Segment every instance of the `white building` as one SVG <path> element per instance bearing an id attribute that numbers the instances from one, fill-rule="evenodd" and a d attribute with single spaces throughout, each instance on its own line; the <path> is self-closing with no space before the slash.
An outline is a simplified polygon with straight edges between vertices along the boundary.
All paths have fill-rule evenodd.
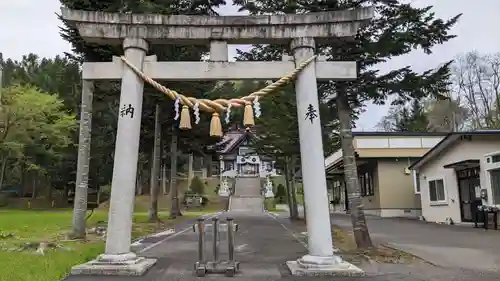
<path id="1" fill-rule="evenodd" d="M 416 179 L 416 193 L 421 195 L 422 216 L 428 221 L 437 222 L 474 222 L 476 213 L 482 221 L 482 215 L 476 212 L 479 205 L 483 205 L 482 194 L 487 194 L 483 201 L 489 205 L 500 205 L 500 130 L 461 132 L 451 133 L 410 167 L 415 171 Z"/>

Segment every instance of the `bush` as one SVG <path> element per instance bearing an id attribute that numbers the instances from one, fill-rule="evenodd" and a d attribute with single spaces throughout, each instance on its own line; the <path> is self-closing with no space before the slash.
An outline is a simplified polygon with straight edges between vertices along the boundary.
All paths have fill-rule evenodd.
<path id="1" fill-rule="evenodd" d="M 197 176 L 193 178 L 190 186 L 190 190 L 194 193 L 199 195 L 203 195 L 206 187 L 202 180 L 198 177 Z"/>
<path id="2" fill-rule="evenodd" d="M 275 198 L 266 198 L 264 201 L 264 206 L 266 210 L 269 210 L 274 211 L 276 208 L 276 203 L 274 199 Z"/>
<path id="3" fill-rule="evenodd" d="M 287 203 L 287 199 L 285 187 L 284 188 L 283 184 L 279 184 L 277 187 L 276 194 L 275 192 L 276 203 L 281 204 Z"/>

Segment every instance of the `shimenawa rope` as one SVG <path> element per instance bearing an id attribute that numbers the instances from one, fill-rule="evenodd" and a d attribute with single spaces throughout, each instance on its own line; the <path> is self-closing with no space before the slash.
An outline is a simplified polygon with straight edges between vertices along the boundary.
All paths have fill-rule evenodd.
<path id="1" fill-rule="evenodd" d="M 180 129 L 191 129 L 191 124 L 189 108 L 194 108 L 196 104 L 201 110 L 212 113 L 212 117 L 210 127 L 210 136 L 222 137 L 222 126 L 220 121 L 219 112 L 223 112 L 228 110 L 228 106 L 233 107 L 240 107 L 245 106 L 244 117 L 244 126 L 254 126 L 254 119 L 252 107 L 252 102 L 257 100 L 264 96 L 273 92 L 280 87 L 285 85 L 294 80 L 299 73 L 310 63 L 317 58 L 315 55 L 301 63 L 292 71 L 275 82 L 255 92 L 243 97 L 231 99 L 218 99 L 214 100 L 204 99 L 199 99 L 192 97 L 187 97 L 173 90 L 167 88 L 146 75 L 140 70 L 132 64 L 123 56 L 121 56 L 122 61 L 142 79 L 156 89 L 165 94 L 174 100 L 179 99 L 182 106 L 182 110 L 180 116 Z"/>

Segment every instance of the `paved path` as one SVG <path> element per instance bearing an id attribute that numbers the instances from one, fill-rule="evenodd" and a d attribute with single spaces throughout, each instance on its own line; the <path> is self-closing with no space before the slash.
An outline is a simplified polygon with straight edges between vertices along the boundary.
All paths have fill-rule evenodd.
<path id="1" fill-rule="evenodd" d="M 239 225 L 240 230 L 235 236 L 236 246 L 236 259 L 241 262 L 241 273 L 236 279 L 241 280 L 277 280 L 289 275 L 285 266 L 286 260 L 294 260 L 306 253 L 306 248 L 299 242 L 294 234 L 285 230 L 274 218 L 266 213 L 251 215 L 235 212 L 231 213 L 225 213 L 219 216 L 221 220 L 230 215 Z M 193 276 L 193 266 L 197 256 L 197 236 L 189 227 L 171 236 L 152 247 L 143 251 L 141 255 L 158 259 L 158 263 L 143 277 L 104 277 L 72 276 L 66 279 L 67 281 L 128 280 L 142 280 L 146 281 L 161 280 L 200 280 Z M 223 232 L 220 252 L 223 257 L 228 255 Z M 220 275 L 214 275 L 205 279 L 219 280 L 226 277 Z M 211 247 L 207 242 L 207 255 L 211 255 Z M 207 235 L 208 241 L 212 237 Z"/>
<path id="2" fill-rule="evenodd" d="M 261 193 L 261 179 L 258 177 L 237 177 L 235 184 L 235 191 L 233 196 L 231 196 L 230 201 L 229 207 L 230 211 L 242 211 L 256 213 L 262 213 L 264 210 L 264 199 Z"/>
<path id="3" fill-rule="evenodd" d="M 391 218 L 382 218 L 367 216 L 368 225 L 372 238 L 376 242 L 385 243 L 418 256 L 437 265 L 450 269 L 469 270 L 481 272 L 493 272 L 500 273 L 500 231 L 477 229 L 467 226 L 454 226 L 437 224 L 414 220 Z M 351 229 L 350 217 L 346 215 L 336 214 L 332 216 L 332 223 L 346 229 Z"/>
<path id="4" fill-rule="evenodd" d="M 410 266 L 388 265 L 374 269 L 368 268 L 366 277 L 347 277 L 343 278 L 319 277 L 294 277 L 290 275 L 285 265 L 286 261 L 295 259 L 307 253 L 307 251 L 299 233 L 304 231 L 305 226 L 297 226 L 289 222 L 286 218 L 265 213 L 258 215 L 250 215 L 239 212 L 230 214 L 240 226 L 240 230 L 236 236 L 236 259 L 241 262 L 241 274 L 233 279 L 237 281 L 255 280 L 256 281 L 281 280 L 286 281 L 303 280 L 368 281 L 395 281 L 399 280 L 410 281 L 456 281 L 465 280 L 494 281 L 500 280 L 500 276 L 484 274 L 478 278 L 475 271 L 468 272 L 463 271 L 459 274 L 443 269 L 437 270 L 429 265 Z M 65 280 L 70 281 L 166 281 L 217 280 L 233 280 L 220 275 L 213 275 L 209 277 L 199 278 L 193 276 L 193 265 L 196 259 L 196 234 L 186 227 L 183 231 L 178 228 L 178 232 L 153 244 L 148 245 L 141 255 L 157 258 L 159 262 L 142 277 L 113 277 L 71 276 Z M 221 254 L 225 256 L 226 250 L 221 248 Z M 229 214 L 227 213 L 219 215 L 222 219 Z M 212 254 L 209 247 L 207 244 L 207 254 Z M 346 220 L 342 219 L 335 220 L 340 223 Z"/>

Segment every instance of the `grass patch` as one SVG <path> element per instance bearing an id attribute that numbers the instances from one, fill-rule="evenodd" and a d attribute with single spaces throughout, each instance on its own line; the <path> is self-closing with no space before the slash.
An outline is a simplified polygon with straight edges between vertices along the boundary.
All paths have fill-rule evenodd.
<path id="1" fill-rule="evenodd" d="M 340 250 L 339 254 L 349 261 L 355 263 L 360 263 L 361 260 L 365 259 L 369 259 L 378 263 L 405 264 L 409 264 L 415 262 L 418 258 L 406 252 L 384 246 L 385 245 L 376 245 L 372 248 L 364 250 L 358 249 L 353 236 L 352 232 L 348 232 L 342 229 L 335 227 L 332 231 L 334 246 Z"/>
<path id="2" fill-rule="evenodd" d="M 55 211 L 5 210 L 0 210 L 0 234 L 0 255 L 0 281 L 33 281 L 58 281 L 65 277 L 72 266 L 89 261 L 104 251 L 104 242 L 102 238 L 93 237 L 89 235 L 88 241 L 64 241 L 65 235 L 71 228 L 72 216 L 72 209 L 60 209 Z M 165 201 L 159 213 L 161 222 L 156 223 L 147 223 L 147 214 L 144 210 L 143 205 L 134 213 L 132 235 L 134 239 L 172 227 L 176 224 L 186 220 L 198 217 L 204 214 L 219 210 L 215 203 L 202 210 L 184 211 L 184 216 L 172 220 L 168 219 L 168 206 Z M 49 249 L 45 251 L 45 255 L 38 255 L 31 251 L 15 251 L 11 250 L 29 242 L 43 242 L 54 242 L 64 247 L 57 249 Z M 88 221 L 87 228 L 100 224 L 106 226 L 107 218 L 107 209 L 105 206 L 96 210 Z M 146 198 L 137 198 L 136 203 L 142 204 L 146 203 Z"/>
<path id="3" fill-rule="evenodd" d="M 57 281 L 61 280 L 66 276 L 73 265 L 83 263 L 95 257 L 104 251 L 104 242 L 93 242 L 91 243 L 79 243 L 72 246 L 70 251 L 50 250 L 44 256 L 36 255 L 31 252 L 0 252 L 0 262 L 2 265 L 0 272 L 0 281 L 6 281 L 16 280 L 23 281 L 33 280 L 42 281 Z"/>

